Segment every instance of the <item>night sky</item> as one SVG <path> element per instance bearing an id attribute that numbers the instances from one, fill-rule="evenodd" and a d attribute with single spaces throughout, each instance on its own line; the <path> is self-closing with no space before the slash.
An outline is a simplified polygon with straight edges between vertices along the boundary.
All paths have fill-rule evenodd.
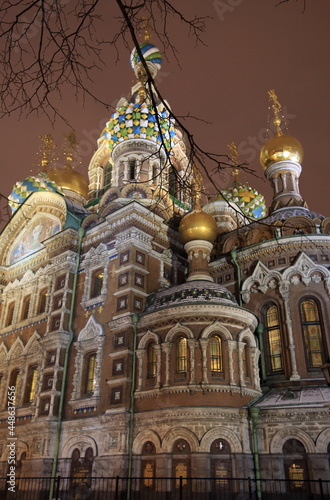
<path id="1" fill-rule="evenodd" d="M 187 17 L 195 15 L 209 16 L 203 38 L 205 44 L 195 44 L 180 21 L 173 21 L 169 27 L 169 36 L 178 53 L 179 65 L 169 50 L 165 56 L 157 81 L 160 91 L 169 103 L 174 113 L 180 116 L 188 114 L 203 120 L 190 119 L 184 123 L 193 134 L 196 142 L 206 151 L 227 155 L 227 144 L 234 140 L 241 154 L 240 161 L 246 161 L 255 171 L 255 175 L 242 173 L 240 180 L 255 187 L 264 194 L 269 205 L 271 198 L 271 189 L 264 177 L 259 161 L 259 150 L 267 138 L 270 114 L 267 90 L 274 88 L 283 107 L 283 113 L 288 123 L 288 133 L 299 139 L 305 152 L 299 190 L 311 209 L 324 215 L 330 215 L 328 200 L 330 181 L 329 151 L 330 81 L 329 34 L 330 0 L 307 0 L 306 10 L 303 14 L 303 0 L 294 0 L 276 7 L 277 0 L 176 0 L 175 5 L 183 11 Z M 37 172 L 35 161 L 40 135 L 51 133 L 58 144 L 62 142 L 64 133 L 68 133 L 69 127 L 58 118 L 53 127 L 44 115 L 13 115 L 0 122 L 1 144 L 1 193 L 8 196 L 15 182 Z M 86 174 L 89 161 L 96 148 L 96 141 L 112 112 L 90 99 L 76 101 L 73 90 L 65 87 L 61 100 L 55 100 L 60 110 L 70 121 L 79 139 L 82 162 L 81 168 Z M 113 106 L 121 96 L 127 96 L 135 78 L 129 64 L 129 50 L 119 43 L 119 61 L 114 48 L 104 48 L 103 56 L 106 66 L 101 72 L 92 75 L 94 80 L 93 91 Z M 104 37 L 118 29 L 119 10 L 114 0 L 100 3 L 103 21 L 98 28 Z M 230 181 L 230 174 L 226 173 L 219 181 L 226 188 Z M 154 35 L 150 41 L 161 48 Z"/>

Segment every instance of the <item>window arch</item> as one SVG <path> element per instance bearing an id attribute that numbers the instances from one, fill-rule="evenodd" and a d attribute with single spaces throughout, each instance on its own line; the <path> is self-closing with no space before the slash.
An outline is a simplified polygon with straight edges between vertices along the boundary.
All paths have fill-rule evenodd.
<path id="1" fill-rule="evenodd" d="M 229 442 L 222 438 L 218 438 L 212 442 L 210 450 L 211 456 L 211 469 L 213 478 L 215 479 L 214 484 L 214 489 L 218 491 L 229 492 L 231 489 L 232 484 L 229 480 L 232 476 L 231 448 Z"/>
<path id="2" fill-rule="evenodd" d="M 147 378 L 151 379 L 156 377 L 157 363 L 156 353 L 155 344 L 154 342 L 149 343 L 149 344 L 147 348 Z"/>
<path id="3" fill-rule="evenodd" d="M 209 347 L 210 351 L 210 368 L 212 376 L 219 376 L 223 375 L 223 365 L 222 344 L 222 340 L 217 334 L 210 339 Z"/>
<path id="4" fill-rule="evenodd" d="M 28 368 L 28 372 L 27 377 L 25 388 L 24 403 L 26 404 L 32 404 L 35 398 L 37 386 L 38 367 L 37 365 L 33 365 Z"/>
<path id="5" fill-rule="evenodd" d="M 283 360 L 282 337 L 281 333 L 280 318 L 278 307 L 273 302 L 265 306 L 263 310 L 263 321 L 265 329 L 266 347 L 267 356 L 266 360 L 267 374 L 279 373 L 284 371 Z"/>
<path id="6" fill-rule="evenodd" d="M 31 297 L 30 295 L 26 297 L 25 297 L 23 301 L 22 309 L 21 320 L 24 320 L 28 318 L 29 314 L 29 310 L 30 306 Z"/>
<path id="7" fill-rule="evenodd" d="M 181 336 L 177 338 L 176 345 L 176 373 L 181 374 L 185 374 L 187 371 L 187 340 L 185 337 Z"/>
<path id="8" fill-rule="evenodd" d="M 320 368 L 325 361 L 324 356 L 323 336 L 320 311 L 317 301 L 312 298 L 305 298 L 300 303 L 300 314 L 306 353 L 308 369 L 315 369 Z"/>
<path id="9" fill-rule="evenodd" d="M 14 369 L 16 370 L 13 370 L 10 377 L 10 381 L 9 385 L 10 387 L 10 391 L 14 393 L 13 396 L 12 402 L 17 405 L 18 394 L 20 381 L 20 373 L 19 369 Z"/>
<path id="10" fill-rule="evenodd" d="M 143 446 L 142 451 L 142 489 L 147 490 L 154 489 L 155 485 L 156 464 L 155 461 L 156 450 L 155 446 L 151 441 L 147 441 Z"/>
<path id="11" fill-rule="evenodd" d="M 39 294 L 39 299 L 38 303 L 37 314 L 41 314 L 45 312 L 46 310 L 46 305 L 47 301 L 48 291 L 47 289 L 43 289 Z"/>
<path id="12" fill-rule="evenodd" d="M 190 476 L 190 469 L 191 465 L 190 458 L 191 449 L 189 443 L 183 439 L 179 439 L 174 442 L 172 451 L 173 457 L 173 476 L 175 479 L 175 487 L 179 488 L 181 483 L 183 487 L 188 487 L 188 479 Z"/>
<path id="13" fill-rule="evenodd" d="M 100 269 L 99 269 L 93 273 L 92 278 L 91 291 L 90 298 L 95 298 L 101 295 L 103 284 L 104 275 L 104 271 Z"/>
<path id="14" fill-rule="evenodd" d="M 11 326 L 13 322 L 14 311 L 15 307 L 15 302 L 13 302 L 8 305 L 8 306 L 6 318 L 5 326 Z"/>
<path id="15" fill-rule="evenodd" d="M 283 449 L 285 473 L 288 480 L 288 485 L 291 491 L 305 491 L 309 489 L 308 481 L 309 477 L 308 470 L 308 466 L 306 458 L 306 451 L 304 446 L 298 439 L 288 439 L 283 445 Z"/>

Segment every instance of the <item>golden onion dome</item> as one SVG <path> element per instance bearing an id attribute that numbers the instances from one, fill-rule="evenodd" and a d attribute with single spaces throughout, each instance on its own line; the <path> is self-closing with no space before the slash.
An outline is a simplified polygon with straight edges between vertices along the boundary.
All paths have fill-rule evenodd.
<path id="1" fill-rule="evenodd" d="M 179 232 L 181 239 L 181 241 L 185 244 L 193 240 L 204 240 L 212 243 L 215 241 L 217 234 L 217 225 L 215 219 L 209 214 L 208 214 L 202 210 L 197 209 L 193 211 L 188 214 L 181 220 L 179 228 Z"/>
<path id="2" fill-rule="evenodd" d="M 48 171 L 48 177 L 63 189 L 67 189 L 77 193 L 87 199 L 88 195 L 88 182 L 84 175 L 78 172 L 69 166 L 64 167 L 66 168 L 53 169 Z"/>
<path id="3" fill-rule="evenodd" d="M 289 160 L 294 162 L 301 163 L 303 158 L 303 149 L 301 143 L 295 138 L 289 135 L 286 135 L 281 133 L 277 133 L 276 135 L 265 144 L 261 150 L 260 155 L 260 161 L 264 170 L 265 170 L 271 165 L 276 162 Z"/>

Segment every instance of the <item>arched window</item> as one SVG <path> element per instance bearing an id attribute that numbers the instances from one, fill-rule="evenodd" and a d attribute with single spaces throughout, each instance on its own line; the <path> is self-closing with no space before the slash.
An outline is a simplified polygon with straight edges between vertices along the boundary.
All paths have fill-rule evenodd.
<path id="1" fill-rule="evenodd" d="M 112 164 L 109 162 L 107 162 L 104 168 L 104 187 L 103 185 L 104 191 L 111 187 L 112 181 Z"/>
<path id="2" fill-rule="evenodd" d="M 97 297 L 101 294 L 102 290 L 104 274 L 103 270 L 98 270 L 93 273 L 92 278 L 91 290 L 91 294 L 90 298 L 94 298 Z"/>
<path id="3" fill-rule="evenodd" d="M 189 443 L 183 439 L 179 439 L 174 442 L 172 451 L 173 457 L 173 476 L 175 479 L 175 487 L 179 488 L 181 483 L 183 487 L 188 487 L 188 479 L 190 476 L 190 468 L 191 464 L 190 459 L 190 455 L 191 451 Z"/>
<path id="4" fill-rule="evenodd" d="M 250 378 L 250 347 L 248 343 L 246 341 L 243 349 L 242 352 L 242 367 L 245 378 Z"/>
<path id="5" fill-rule="evenodd" d="M 223 370 L 222 349 L 222 342 L 220 337 L 219 336 L 215 336 L 210 339 L 210 364 L 211 374 L 214 376 L 219 376 L 223 374 Z"/>
<path id="6" fill-rule="evenodd" d="M 18 369 L 16 369 L 11 373 L 10 380 L 10 385 L 9 383 L 10 388 L 10 392 L 13 393 L 13 398 L 12 400 L 13 404 L 17 404 L 17 400 L 19 387 L 20 379 L 20 373 Z"/>
<path id="7" fill-rule="evenodd" d="M 186 373 L 187 369 L 187 340 L 185 337 L 181 336 L 177 339 L 176 346 L 176 373 Z"/>
<path id="8" fill-rule="evenodd" d="M 227 492 L 231 492 L 231 488 L 232 484 L 229 480 L 232 476 L 231 449 L 230 445 L 225 439 L 219 438 L 212 442 L 210 451 L 211 455 L 211 465 L 212 477 L 215 478 L 213 490 Z"/>
<path id="9" fill-rule="evenodd" d="M 302 492 L 308 490 L 308 467 L 306 457 L 306 451 L 304 446 L 298 439 L 289 439 L 284 443 L 283 448 L 284 463 L 286 476 L 289 481 L 289 486 L 292 491 L 300 491 Z"/>
<path id="10" fill-rule="evenodd" d="M 35 397 L 37 385 L 37 383 L 38 367 L 35 365 L 29 367 L 27 377 L 25 391 L 24 402 L 25 404 L 29 404 L 33 403 Z"/>
<path id="11" fill-rule="evenodd" d="M 136 161 L 134 158 L 133 160 L 129 160 L 128 166 L 129 174 L 129 180 L 135 180 L 136 172 Z"/>
<path id="12" fill-rule="evenodd" d="M 6 320 L 5 325 L 5 326 L 9 326 L 12 325 L 14 312 L 15 304 L 14 302 L 13 302 L 8 305 Z"/>
<path id="13" fill-rule="evenodd" d="M 170 166 L 169 175 L 169 194 L 176 198 L 177 198 L 178 194 L 178 190 L 177 183 L 178 185 L 177 179 L 177 175 L 175 170 L 173 166 Z"/>
<path id="14" fill-rule="evenodd" d="M 319 309 L 317 302 L 311 298 L 303 300 L 300 304 L 300 313 L 306 353 L 308 368 L 311 369 L 320 368 L 325 361 L 323 358 L 322 353 L 324 352 L 323 341 L 322 328 Z"/>
<path id="15" fill-rule="evenodd" d="M 156 452 L 155 445 L 151 441 L 147 441 L 144 445 L 142 449 L 142 488 L 145 490 L 149 490 L 154 489 L 155 483 L 156 466 L 155 461 L 155 456 Z"/>
<path id="16" fill-rule="evenodd" d="M 148 378 L 152 378 L 156 377 L 156 366 L 157 368 L 156 359 L 156 355 L 155 344 L 151 342 L 148 346 L 147 351 L 147 364 L 148 362 L 147 371 L 147 376 Z"/>
<path id="17" fill-rule="evenodd" d="M 83 379 L 82 395 L 92 395 L 94 391 L 96 382 L 96 353 L 89 353 L 85 358 L 84 381 Z"/>
<path id="18" fill-rule="evenodd" d="M 280 322 L 278 307 L 274 304 L 269 304 L 265 306 L 263 312 L 264 324 L 265 328 L 266 346 L 267 357 L 266 362 L 268 374 L 283 372 L 283 355 Z"/>
<path id="19" fill-rule="evenodd" d="M 46 310 L 46 305 L 48 293 L 48 291 L 49 290 L 45 289 L 41 291 L 39 295 L 39 299 L 37 311 L 37 314 L 41 314 L 45 312 Z"/>
<path id="20" fill-rule="evenodd" d="M 24 298 L 22 307 L 22 311 L 21 320 L 24 320 L 28 318 L 29 313 L 30 301 L 31 297 L 29 296 L 28 296 Z"/>

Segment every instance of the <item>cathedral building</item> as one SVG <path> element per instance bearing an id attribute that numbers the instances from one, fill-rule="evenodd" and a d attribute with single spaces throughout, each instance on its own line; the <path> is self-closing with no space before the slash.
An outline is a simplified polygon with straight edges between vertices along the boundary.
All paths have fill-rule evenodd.
<path id="1" fill-rule="evenodd" d="M 10 196 L 12 216 L 0 235 L 0 478 L 8 473 L 8 410 L 15 407 L 15 457 L 16 477 L 141 477 L 143 486 L 153 488 L 155 478 L 216 478 L 222 487 L 232 478 L 287 479 L 293 488 L 308 488 L 308 480 L 330 480 L 330 389 L 326 381 L 330 344 L 330 219 L 309 209 L 298 188 L 304 150 L 296 139 L 282 132 L 280 105 L 271 91 L 277 133 L 261 150 L 261 162 L 274 194 L 268 211 L 261 194 L 238 180 L 237 158 L 233 154 L 234 184 L 206 203 L 201 196 L 201 184 L 196 167 L 191 164 L 181 131 L 177 128 L 166 101 L 160 100 L 146 74 L 156 75 L 161 63 L 159 50 L 148 42 L 140 45 L 144 63 L 135 49 L 130 58 L 137 80 L 129 99 L 121 98 L 98 141 L 97 148 L 88 167 L 88 180 L 73 167 L 74 136 L 69 134 L 65 168 L 55 168 L 48 159 L 49 136 L 45 140 L 45 155 L 38 174 L 16 183 Z"/>

